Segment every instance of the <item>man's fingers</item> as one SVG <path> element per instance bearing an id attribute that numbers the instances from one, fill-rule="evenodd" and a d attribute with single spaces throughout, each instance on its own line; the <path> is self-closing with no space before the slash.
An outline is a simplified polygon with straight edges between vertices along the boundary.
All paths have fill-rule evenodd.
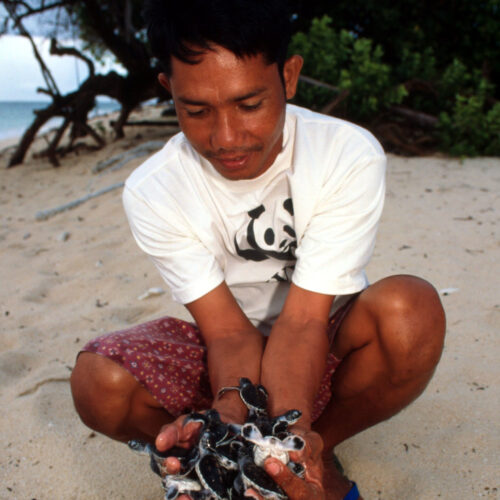
<path id="1" fill-rule="evenodd" d="M 162 429 L 156 438 L 155 443 L 156 448 L 160 451 L 165 451 L 176 445 L 179 441 L 179 433 L 177 428 L 174 424 L 169 424 Z"/>
<path id="2" fill-rule="evenodd" d="M 302 430 L 295 427 L 294 432 L 305 440 L 306 446 L 302 450 L 298 451 L 294 451 L 290 452 L 290 460 L 302 462 L 306 459 L 315 461 L 319 460 L 322 454 L 323 448 L 323 442 L 319 434 L 315 432 Z"/>
<path id="3" fill-rule="evenodd" d="M 181 468 L 181 464 L 179 460 L 175 457 L 167 457 L 164 461 L 163 463 L 166 470 L 167 474 L 177 474 L 180 472 Z"/>
<path id="4" fill-rule="evenodd" d="M 202 423 L 196 422 L 189 422 L 184 426 L 184 417 L 183 417 L 170 424 L 165 425 L 160 431 L 155 441 L 155 444 L 158 450 L 165 451 L 175 446 L 186 448 L 193 446 L 192 440 L 198 433 Z"/>
<path id="5" fill-rule="evenodd" d="M 317 493 L 315 485 L 311 485 L 296 475 L 285 465 L 278 460 L 270 458 L 266 460 L 264 467 L 266 471 L 273 479 L 287 494 L 290 499 L 295 500 L 312 500 L 317 498 L 321 498 Z"/>
<path id="6" fill-rule="evenodd" d="M 256 500 L 263 500 L 263 496 L 262 498 L 253 488 L 249 488 L 251 489 L 247 489 L 244 493 L 245 497 L 253 498 Z"/>
<path id="7" fill-rule="evenodd" d="M 197 435 L 200 429 L 202 424 L 199 422 L 188 422 L 187 424 L 183 424 L 181 429 L 179 433 L 182 441 L 188 441 L 192 439 L 195 435 Z"/>

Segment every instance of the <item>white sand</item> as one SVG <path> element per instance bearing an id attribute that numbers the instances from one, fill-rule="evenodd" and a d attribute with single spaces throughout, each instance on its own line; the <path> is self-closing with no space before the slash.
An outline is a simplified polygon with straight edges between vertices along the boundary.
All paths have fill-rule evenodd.
<path id="1" fill-rule="evenodd" d="M 41 160 L 32 160 L 6 171 L 6 156 L 0 157 L 0 241 L 1 257 L 0 332 L 0 499 L 35 499 L 39 500 L 94 499 L 160 500 L 163 493 L 158 479 L 148 469 L 147 460 L 132 453 L 126 446 L 89 431 L 79 420 L 73 408 L 68 381 L 77 351 L 86 341 L 99 334 L 165 315 L 189 317 L 182 307 L 170 301 L 169 293 L 141 301 L 136 298 L 150 287 L 163 287 L 160 277 L 132 240 L 123 211 L 119 189 L 42 222 L 35 221 L 35 214 L 123 180 L 143 159 L 135 159 L 118 171 L 92 175 L 91 168 L 99 161 L 144 141 L 166 136 L 165 128 L 127 129 L 127 137 L 98 152 L 67 156 L 58 170 Z M 498 332 L 500 324 L 499 235 L 500 159 L 456 160 L 433 158 L 408 159 L 390 156 L 387 202 L 369 275 L 372 281 L 392 273 L 413 273 L 428 279 L 439 289 L 458 289 L 442 298 L 447 314 L 448 328 L 445 352 L 435 376 L 425 393 L 400 415 L 342 444 L 337 452 L 349 476 L 357 481 L 365 499 L 447 499 L 498 498 L 500 461 Z"/>

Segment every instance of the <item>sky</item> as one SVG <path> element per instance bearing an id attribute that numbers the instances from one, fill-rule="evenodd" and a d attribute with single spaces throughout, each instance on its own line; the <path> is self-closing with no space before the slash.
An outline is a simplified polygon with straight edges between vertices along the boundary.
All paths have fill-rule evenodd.
<path id="1" fill-rule="evenodd" d="M 49 96 L 35 92 L 38 87 L 46 88 L 38 63 L 35 57 L 29 40 L 21 36 L 3 35 L 0 39 L 0 101 L 50 101 Z M 34 37 L 35 42 L 45 62 L 51 71 L 61 93 L 65 93 L 75 90 L 78 86 L 88 75 L 88 69 L 84 62 L 70 56 L 53 56 L 49 55 L 50 40 L 39 37 Z M 112 64 L 109 63 L 105 66 L 96 65 L 96 72 L 105 73 L 111 69 Z M 69 46 L 73 42 L 61 40 L 58 43 L 62 46 Z"/>

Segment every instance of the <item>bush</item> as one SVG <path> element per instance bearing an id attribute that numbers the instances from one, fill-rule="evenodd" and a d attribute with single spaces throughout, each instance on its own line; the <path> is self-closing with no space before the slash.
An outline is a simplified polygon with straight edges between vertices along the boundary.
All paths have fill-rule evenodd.
<path id="1" fill-rule="evenodd" d="M 457 94 L 455 103 L 451 112 L 442 112 L 439 117 L 438 134 L 442 148 L 453 155 L 466 156 L 490 155 L 495 156 L 500 155 L 500 102 L 497 102 L 488 110 L 486 104 L 488 94 L 492 92 L 492 85 L 482 78 L 476 93 L 468 96 Z"/>
<path id="2" fill-rule="evenodd" d="M 335 86 L 341 91 L 348 90 L 349 95 L 345 109 L 347 116 L 355 120 L 366 120 L 372 118 L 376 113 L 394 103 L 399 103 L 407 93 L 402 85 L 394 86 L 391 80 L 391 68 L 382 62 L 383 50 L 379 45 L 374 48 L 370 40 L 357 37 L 352 33 L 343 30 L 338 33 L 331 28 L 331 19 L 326 15 L 319 19 L 314 19 L 308 34 L 300 33 L 294 35 L 290 48 L 291 53 L 296 53 L 304 56 L 303 74 Z M 319 110 L 336 96 L 331 90 L 313 87 L 304 83 L 300 83 L 296 100 L 300 104 Z"/>
<path id="3" fill-rule="evenodd" d="M 402 103 L 413 110 L 430 114 L 439 118 L 434 137 L 438 148 L 445 152 L 461 156 L 500 155 L 500 104 L 495 99 L 495 87 L 484 77 L 484 69 L 472 69 L 455 56 L 445 67 L 440 67 L 432 47 L 427 47 L 420 51 L 408 44 L 399 48 L 399 60 L 390 67 L 384 60 L 384 53 L 381 46 L 350 31 L 333 29 L 331 17 L 325 16 L 313 20 L 307 33 L 299 32 L 294 35 L 290 47 L 291 53 L 301 54 L 304 58 L 303 74 L 334 86 L 336 91 L 300 82 L 295 102 L 319 111 L 346 90 L 350 91 L 347 97 L 334 113 L 354 121 L 370 124 L 392 105 Z M 415 137 L 423 134 L 413 122 L 405 122 L 402 127 L 411 134 L 411 126 L 415 128 Z M 402 84 L 408 82 L 411 95 Z M 428 139 L 429 133 L 426 129 L 423 133 Z"/>

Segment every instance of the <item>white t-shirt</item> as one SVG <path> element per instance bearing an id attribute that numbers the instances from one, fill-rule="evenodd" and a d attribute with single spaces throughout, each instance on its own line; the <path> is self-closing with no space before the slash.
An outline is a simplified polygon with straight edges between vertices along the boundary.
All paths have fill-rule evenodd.
<path id="1" fill-rule="evenodd" d="M 225 280 L 245 314 L 264 334 L 268 334 L 283 305 L 291 281 L 301 288 L 342 298 L 364 289 L 368 283 L 364 270 L 373 250 L 376 231 L 384 202 L 386 158 L 380 144 L 369 132 L 353 124 L 288 104 L 282 149 L 272 166 L 256 179 L 234 181 L 224 178 L 202 157 L 195 151 L 182 132 L 171 138 L 163 148 L 134 171 L 126 182 L 123 199 L 132 232 L 140 248 L 148 254 L 171 290 L 174 300 L 186 304 L 203 296 Z"/>

